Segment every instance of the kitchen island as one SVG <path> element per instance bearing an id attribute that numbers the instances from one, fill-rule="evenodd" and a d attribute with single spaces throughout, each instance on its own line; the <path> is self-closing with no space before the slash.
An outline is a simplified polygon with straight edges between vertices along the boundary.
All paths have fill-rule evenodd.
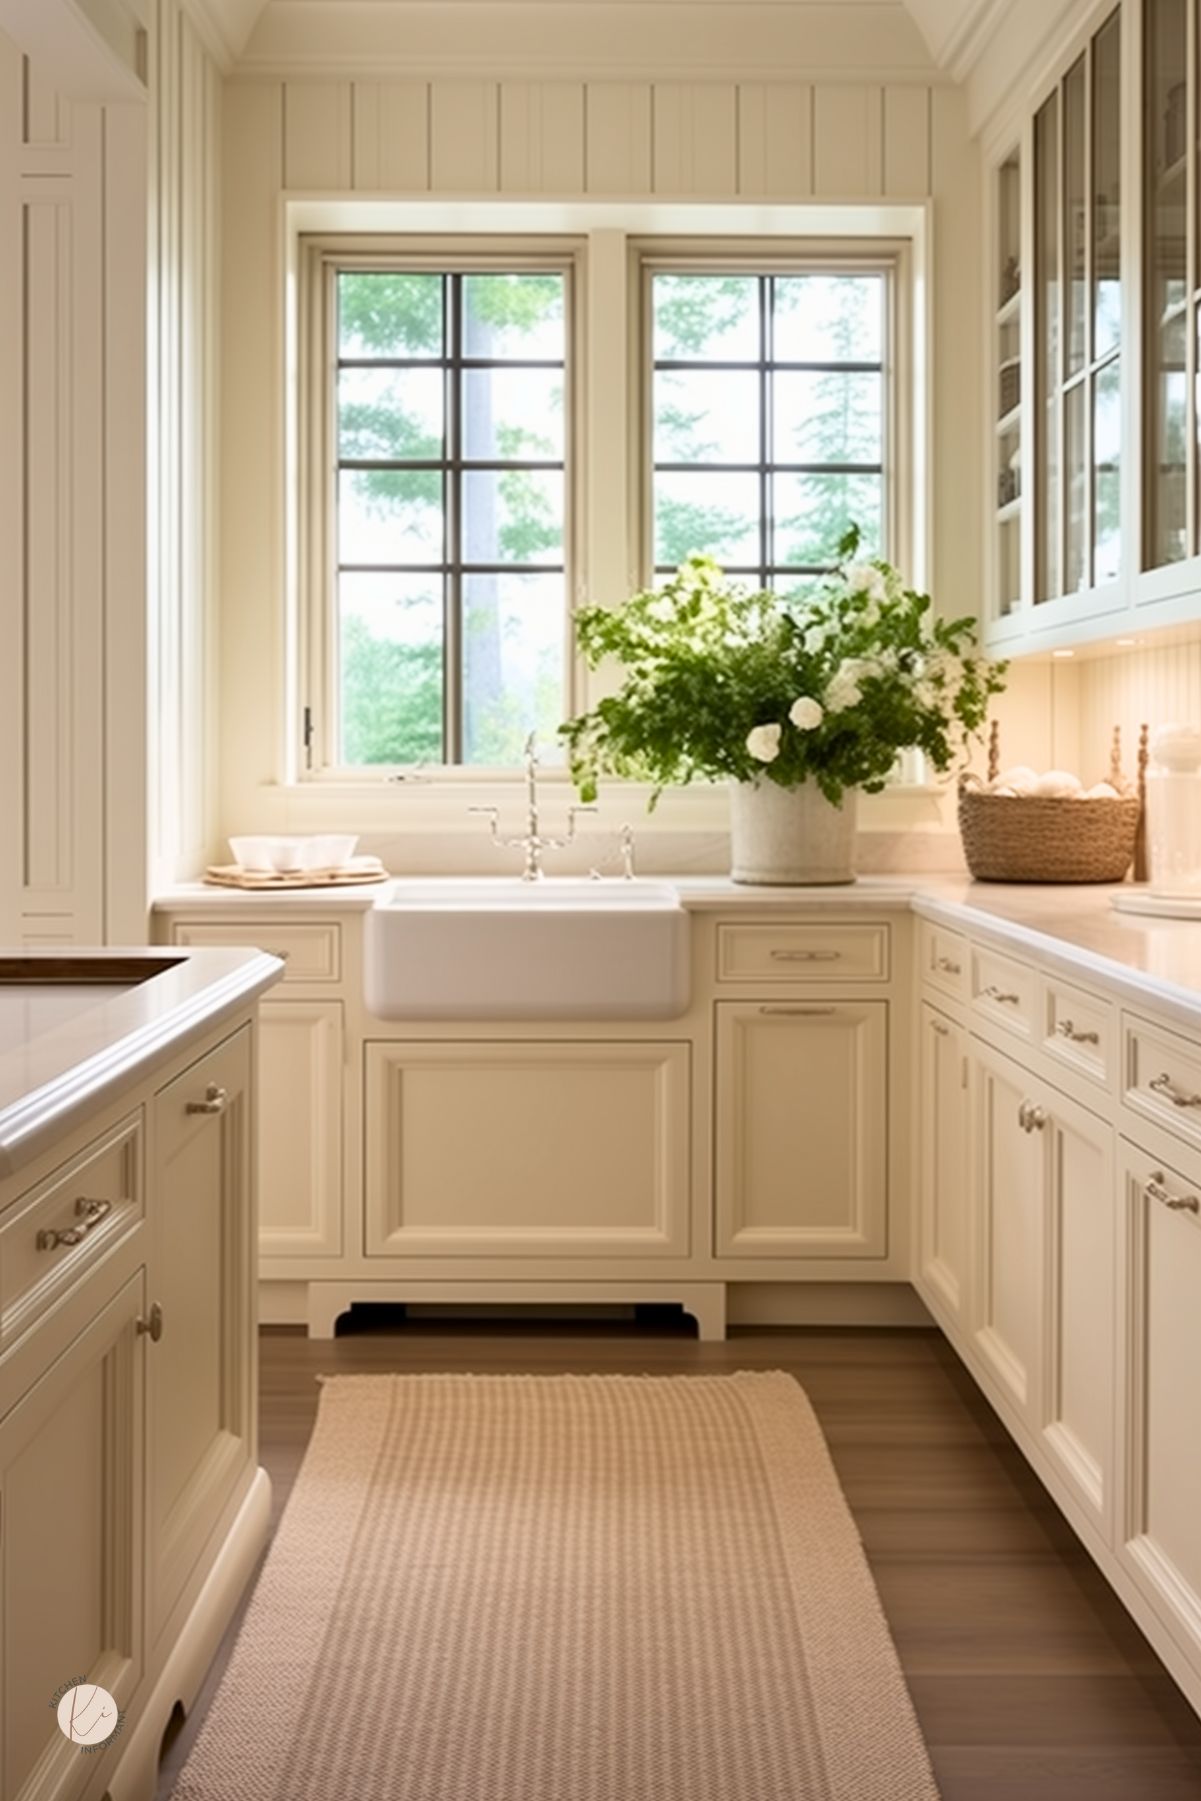
<path id="1" fill-rule="evenodd" d="M 236 948 L 192 951 L 77 951 L 0 956 L 0 1761 L 0 1792 L 11 1801 L 143 1801 L 153 1793 L 161 1736 L 175 1708 L 188 1708 L 265 1540 L 270 1488 L 257 1460 L 254 1247 L 255 1056 L 258 1000 L 282 970 L 273 955 Z M 54 1702 L 67 1687 L 99 1684 L 120 1710 L 115 1732 L 86 1748 L 60 1731 Z"/>

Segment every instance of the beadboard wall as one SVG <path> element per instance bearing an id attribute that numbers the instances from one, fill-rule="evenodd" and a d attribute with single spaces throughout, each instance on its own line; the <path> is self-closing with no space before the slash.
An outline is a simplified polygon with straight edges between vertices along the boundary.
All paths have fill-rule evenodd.
<path id="1" fill-rule="evenodd" d="M 1178 723 L 1201 727 L 1201 632 L 1195 638 L 1139 648 L 1082 663 L 1078 669 L 1080 773 L 1092 780 L 1101 779 L 1107 768 L 1112 730 L 1116 724 L 1122 731 L 1126 773 L 1135 774 L 1139 726 Z"/>

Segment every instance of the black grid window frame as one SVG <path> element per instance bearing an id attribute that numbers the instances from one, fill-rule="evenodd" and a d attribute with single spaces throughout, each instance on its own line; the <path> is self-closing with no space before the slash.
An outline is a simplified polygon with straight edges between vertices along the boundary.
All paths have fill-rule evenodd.
<path id="1" fill-rule="evenodd" d="M 335 273 L 333 334 L 334 542 L 335 613 L 340 626 L 340 581 L 344 574 L 426 575 L 441 578 L 443 601 L 442 663 L 443 733 L 442 761 L 446 765 L 464 764 L 463 613 L 465 581 L 475 575 L 559 575 L 566 584 L 567 562 L 472 561 L 463 556 L 463 491 L 465 477 L 475 473 L 559 473 L 563 476 L 564 546 L 568 543 L 571 486 L 568 478 L 569 430 L 565 420 L 564 457 L 558 460 L 471 458 L 462 453 L 465 375 L 474 370 L 557 370 L 563 372 L 565 391 L 569 378 L 567 355 L 559 359 L 483 357 L 466 354 L 463 343 L 463 284 L 469 277 L 535 273 L 558 275 L 564 283 L 565 344 L 570 345 L 570 273 L 560 266 L 546 269 L 511 269 L 499 260 L 494 267 L 436 271 L 425 269 L 398 272 L 436 273 L 442 284 L 443 348 L 439 356 L 387 357 L 342 356 Z M 339 510 L 342 473 L 358 471 L 424 471 L 440 472 L 442 480 L 443 558 L 433 561 L 360 563 L 341 559 Z M 409 460 L 342 457 L 338 398 L 342 371 L 355 369 L 433 369 L 443 371 L 443 452 L 441 457 Z M 354 273 L 397 274 L 395 264 L 371 272 L 356 267 Z"/>
<path id="2" fill-rule="evenodd" d="M 887 271 L 880 268 L 832 271 L 800 267 L 781 273 L 757 273 L 741 267 L 722 270 L 722 275 L 741 274 L 756 280 L 760 354 L 754 359 L 661 358 L 651 354 L 648 406 L 652 480 L 650 533 L 656 537 L 654 485 L 659 474 L 695 473 L 757 476 L 759 488 L 759 561 L 755 564 L 722 563 L 726 575 L 752 579 L 762 589 L 830 575 L 835 564 L 786 564 L 774 560 L 774 480 L 777 475 L 859 475 L 879 477 L 881 485 L 883 552 L 887 549 L 888 530 L 886 465 L 883 460 L 872 463 L 814 463 L 782 461 L 774 458 L 773 376 L 778 373 L 874 374 L 880 377 L 884 404 L 882 446 L 888 443 L 887 422 L 888 386 L 886 361 L 793 360 L 774 356 L 775 282 L 809 274 L 871 275 L 881 279 L 884 316 L 882 342 L 887 344 L 891 289 Z M 654 455 L 654 395 L 659 372 L 754 372 L 757 377 L 759 409 L 758 457 L 754 462 L 660 461 Z M 714 269 L 650 264 L 646 267 L 648 317 L 653 338 L 653 282 L 659 275 L 702 276 L 718 274 Z M 656 577 L 674 573 L 674 564 L 653 562 Z"/>

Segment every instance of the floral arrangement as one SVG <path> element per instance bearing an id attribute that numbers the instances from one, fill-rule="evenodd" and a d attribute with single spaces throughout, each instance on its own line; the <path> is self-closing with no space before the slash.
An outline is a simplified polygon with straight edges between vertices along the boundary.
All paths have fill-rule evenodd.
<path id="1" fill-rule="evenodd" d="M 662 588 L 640 591 L 615 609 L 587 608 L 577 616 L 578 643 L 591 669 L 613 656 L 625 667 L 619 690 L 559 729 L 567 742 L 571 772 L 584 800 L 594 799 L 602 774 L 652 782 L 652 809 L 665 786 L 701 779 L 750 782 L 762 777 L 792 789 L 812 779 L 835 805 L 849 787 L 878 791 L 885 785 L 900 750 L 915 746 L 943 773 L 985 720 L 989 698 L 1003 687 L 1004 667 L 974 655 L 975 621 L 935 619 L 929 598 L 908 589 L 894 567 L 882 559 L 859 560 L 860 533 L 852 527 L 839 545 L 840 567 L 813 595 L 794 600 L 730 583 L 714 560 L 691 557 Z"/>

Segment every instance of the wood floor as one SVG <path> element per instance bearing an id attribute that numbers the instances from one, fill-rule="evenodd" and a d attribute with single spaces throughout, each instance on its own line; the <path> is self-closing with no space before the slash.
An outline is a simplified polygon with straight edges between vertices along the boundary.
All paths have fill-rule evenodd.
<path id="1" fill-rule="evenodd" d="M 273 1480 L 277 1513 L 287 1499 L 315 1416 L 319 1371 L 466 1370 L 689 1373 L 704 1370 L 784 1368 L 803 1384 L 821 1421 L 868 1554 L 946 1801 L 1201 1801 L 1201 1724 L 1066 1525 L 941 1335 L 932 1331 L 741 1330 L 725 1344 L 699 1344 L 674 1322 L 640 1320 L 637 1325 L 415 1322 L 318 1343 L 283 1329 L 263 1332 L 261 1373 L 261 1456 Z M 165 1756 L 158 1796 L 166 1801 L 232 1641 L 232 1628 L 204 1694 Z"/>

